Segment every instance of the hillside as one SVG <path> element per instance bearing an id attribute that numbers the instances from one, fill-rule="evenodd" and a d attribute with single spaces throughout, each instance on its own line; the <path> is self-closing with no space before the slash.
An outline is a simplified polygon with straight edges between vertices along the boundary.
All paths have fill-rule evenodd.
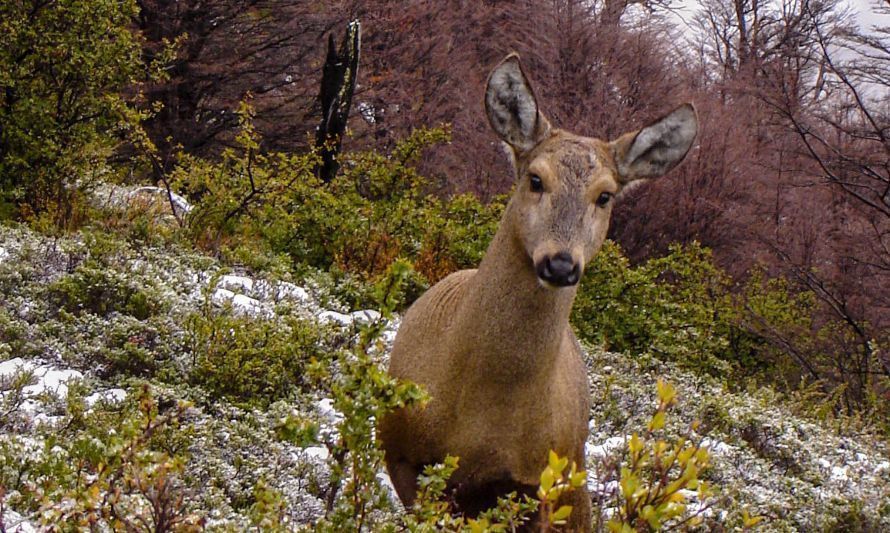
<path id="1" fill-rule="evenodd" d="M 320 521 L 350 478 L 338 469 L 338 437 L 345 419 L 335 408 L 348 363 L 363 324 L 383 321 L 379 343 L 369 346 L 374 369 L 383 366 L 399 320 L 386 321 L 375 311 L 350 312 L 336 297 L 343 292 L 322 272 L 298 284 L 268 274 L 242 275 L 212 259 L 172 245 L 151 245 L 92 230 L 51 238 L 20 226 L 0 225 L 0 485 L 6 489 L 0 524 L 7 531 L 37 531 L 54 524 L 150 530 L 164 520 L 170 529 L 228 531 L 332 527 Z M 685 435 L 709 451 L 711 465 L 699 476 L 713 487 L 714 495 L 702 501 L 688 493 L 689 513 L 702 515 L 705 530 L 738 530 L 747 516 L 752 527 L 767 531 L 890 531 L 890 454 L 884 441 L 854 429 L 801 416 L 794 403 L 763 387 L 735 393 L 725 385 L 651 358 L 605 352 L 587 345 L 593 407 L 588 448 L 589 483 L 604 519 L 612 515 L 619 494 L 618 464 L 626 459 L 628 438 L 635 433 L 644 434 L 655 405 L 656 380 L 662 379 L 675 385 L 679 402 L 669 413 L 664 439 Z M 372 531 L 398 521 L 404 510 L 391 498 L 385 473 L 375 476 L 383 488 L 365 523 Z M 332 361 L 329 374 L 317 366 Z"/>

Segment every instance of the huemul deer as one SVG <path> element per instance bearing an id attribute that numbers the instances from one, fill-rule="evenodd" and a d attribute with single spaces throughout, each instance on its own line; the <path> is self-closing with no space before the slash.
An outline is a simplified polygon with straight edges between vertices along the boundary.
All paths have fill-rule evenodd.
<path id="1" fill-rule="evenodd" d="M 691 104 L 684 104 L 651 125 L 610 142 L 578 136 L 552 127 L 540 111 L 517 55 L 511 54 L 493 69 L 486 84 L 485 107 L 490 126 L 512 151 L 517 183 L 498 229 L 478 269 L 455 272 L 424 293 L 407 311 L 393 347 L 389 373 L 425 386 L 432 398 L 425 408 L 400 409 L 381 419 L 379 430 L 389 473 L 401 500 L 408 506 L 414 501 L 418 477 L 424 466 L 442 461 L 446 455 L 459 456 L 459 465 L 448 485 L 457 509 L 469 516 L 495 505 L 497 497 L 512 491 L 534 495 L 550 449 L 584 467 L 584 445 L 588 433 L 589 395 L 587 376 L 579 344 L 569 325 L 569 314 L 585 264 L 598 252 L 606 236 L 614 197 L 630 182 L 662 175 L 683 160 L 697 134 L 697 116 Z M 590 499 L 585 489 L 572 491 L 565 502 L 574 506 L 567 530 L 590 530 Z"/>

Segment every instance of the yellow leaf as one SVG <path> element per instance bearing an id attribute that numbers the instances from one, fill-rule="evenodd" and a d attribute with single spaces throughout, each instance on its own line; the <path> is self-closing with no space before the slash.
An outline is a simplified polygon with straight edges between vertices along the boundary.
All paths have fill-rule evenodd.
<path id="1" fill-rule="evenodd" d="M 671 494 L 667 501 L 681 503 L 685 501 L 685 496 L 680 492 L 676 492 L 672 494 Z"/>
<path id="2" fill-rule="evenodd" d="M 484 533 L 489 527 L 489 523 L 487 519 L 483 518 L 478 520 L 472 519 L 468 521 L 472 533 Z"/>
<path id="3" fill-rule="evenodd" d="M 660 379 L 657 380 L 657 395 L 662 404 L 667 405 L 672 405 L 676 398 L 676 390 L 671 384 Z"/>
<path id="4" fill-rule="evenodd" d="M 549 492 L 553 485 L 555 480 L 554 474 L 551 468 L 548 466 L 542 471 L 541 476 L 541 482 L 540 487 L 545 493 Z"/>
<path id="5" fill-rule="evenodd" d="M 658 514 L 655 510 L 651 505 L 646 505 L 641 512 L 641 516 L 646 520 L 652 530 L 656 531 L 660 530 L 661 526 L 661 520 Z"/>
<path id="6" fill-rule="evenodd" d="M 557 468 L 559 461 L 559 456 L 555 451 L 551 449 L 548 456 L 548 464 L 552 470 L 557 471 L 562 471 Z"/>
<path id="7" fill-rule="evenodd" d="M 556 523 L 558 521 L 563 521 L 569 517 L 572 511 L 573 507 L 568 505 L 562 506 L 553 513 L 550 518 L 552 523 Z"/>
<path id="8" fill-rule="evenodd" d="M 762 521 L 764 517 L 762 516 L 750 516 L 747 509 L 743 509 L 742 513 L 743 523 L 743 528 L 752 528 Z"/>
<path id="9" fill-rule="evenodd" d="M 687 447 L 678 453 L 678 462 L 682 465 L 687 464 L 695 452 L 695 448 L 691 447 Z"/>
<path id="10" fill-rule="evenodd" d="M 703 465 L 707 463 L 710 457 L 709 451 L 705 448 L 699 448 L 696 453 L 696 458 L 699 463 Z"/>
<path id="11" fill-rule="evenodd" d="M 664 411 L 658 411 L 652 418 L 648 425 L 648 430 L 653 431 L 664 428 L 665 422 L 665 415 Z"/>
<path id="12" fill-rule="evenodd" d="M 554 502 L 559 498 L 564 491 L 564 487 L 557 486 L 550 490 L 547 495 L 547 500 Z"/>
<path id="13" fill-rule="evenodd" d="M 643 444 L 636 433 L 633 433 L 628 444 L 629 450 L 632 456 L 636 456 L 643 448 Z"/>
<path id="14" fill-rule="evenodd" d="M 584 483 L 586 479 L 586 471 L 581 471 L 571 475 L 570 482 L 573 487 L 581 487 Z"/>

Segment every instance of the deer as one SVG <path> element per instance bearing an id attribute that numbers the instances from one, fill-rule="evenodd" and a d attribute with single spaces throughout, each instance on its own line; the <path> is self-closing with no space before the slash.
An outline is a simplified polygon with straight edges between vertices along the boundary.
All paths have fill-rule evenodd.
<path id="1" fill-rule="evenodd" d="M 497 498 L 514 491 L 520 495 L 535 495 L 550 449 L 584 467 L 590 407 L 588 377 L 581 346 L 568 321 L 585 265 L 596 255 L 605 239 L 615 198 L 626 186 L 663 175 L 683 161 L 697 134 L 698 120 L 694 106 L 687 102 L 651 124 L 610 141 L 576 135 L 553 127 L 541 111 L 517 53 L 506 56 L 488 75 L 483 102 L 489 124 L 511 154 L 515 185 L 497 230 L 478 268 L 454 272 L 423 293 L 406 311 L 390 354 L 389 375 L 422 385 L 431 397 L 426 406 L 400 408 L 380 418 L 378 429 L 386 467 L 400 500 L 410 509 L 416 497 L 418 478 L 425 466 L 442 462 L 447 455 L 458 456 L 459 465 L 447 483 L 454 509 L 469 517 L 496 505 Z M 592 506 L 586 486 L 567 493 L 559 503 L 573 506 L 565 531 L 590 531 Z M 525 530 L 540 530 L 541 524 L 525 524 Z"/>

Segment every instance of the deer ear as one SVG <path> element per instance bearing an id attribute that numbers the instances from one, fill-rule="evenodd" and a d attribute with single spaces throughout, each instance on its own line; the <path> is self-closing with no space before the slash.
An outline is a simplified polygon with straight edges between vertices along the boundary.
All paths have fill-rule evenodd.
<path id="1" fill-rule="evenodd" d="M 541 114 L 531 87 L 522 69 L 518 55 L 514 53 L 509 55 L 494 68 L 488 78 L 485 95 L 485 108 L 490 125 L 500 138 L 507 143 L 518 153 L 524 153 L 535 147 L 546 135 L 550 129 L 549 123 Z"/>
<path id="2" fill-rule="evenodd" d="M 698 124 L 696 112 L 692 104 L 687 103 L 680 106 L 667 115 L 638 131 L 626 134 L 611 143 L 620 180 L 623 184 L 636 180 L 656 177 L 664 174 L 681 162 L 691 147 L 697 134 Z"/>

